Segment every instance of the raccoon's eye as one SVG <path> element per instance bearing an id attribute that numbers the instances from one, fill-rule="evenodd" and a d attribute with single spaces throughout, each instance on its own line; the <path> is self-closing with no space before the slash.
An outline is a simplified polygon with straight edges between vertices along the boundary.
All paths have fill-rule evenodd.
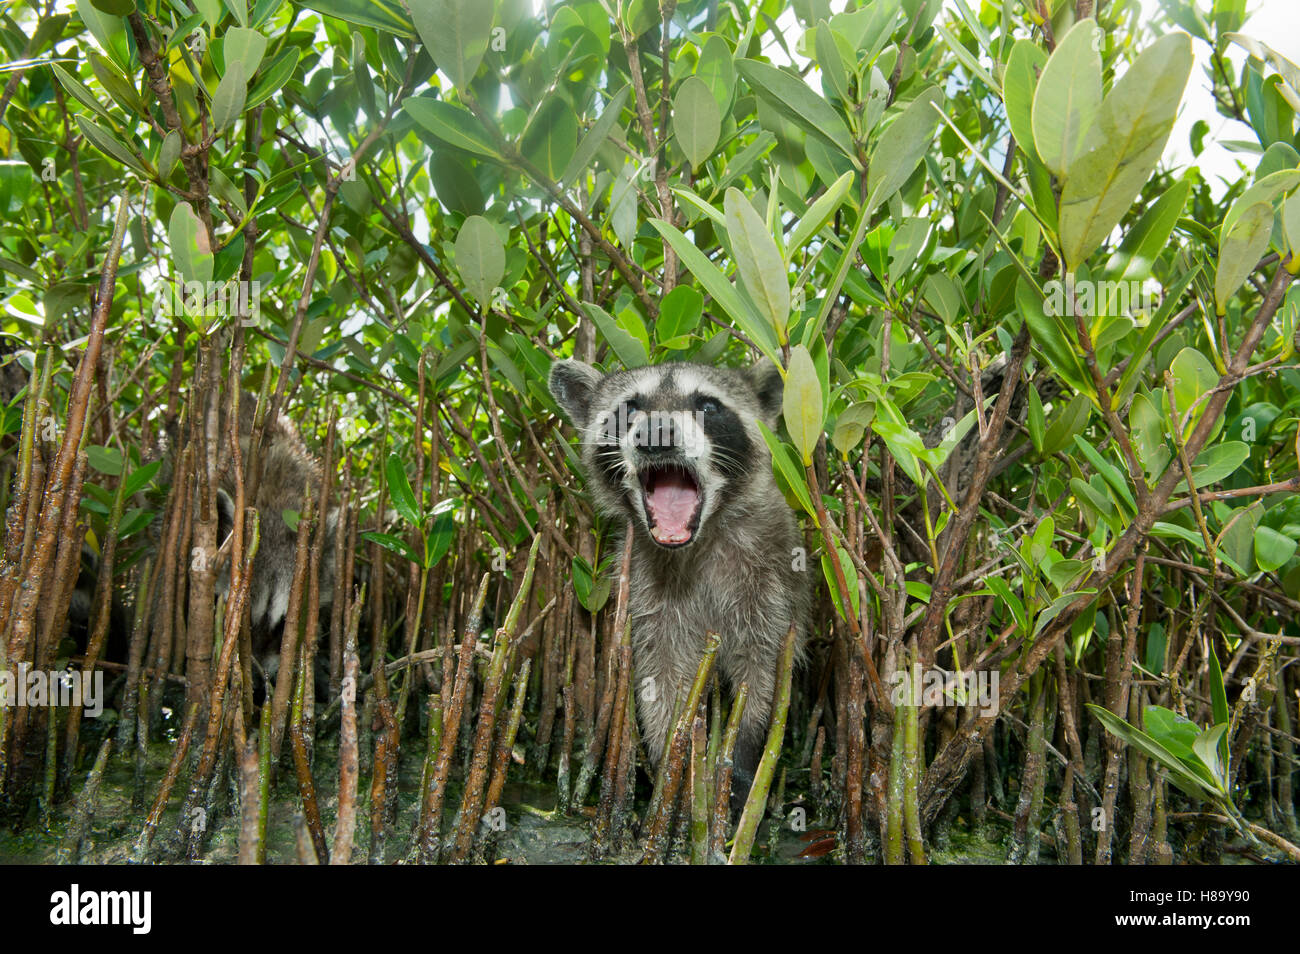
<path id="1" fill-rule="evenodd" d="M 699 412 L 709 414 L 714 413 L 720 410 L 720 405 L 718 401 L 712 397 L 700 396 L 696 398 L 696 408 Z"/>
<path id="2" fill-rule="evenodd" d="M 629 399 L 623 402 L 623 408 L 627 416 L 630 417 L 636 414 L 641 409 L 635 399 Z"/>

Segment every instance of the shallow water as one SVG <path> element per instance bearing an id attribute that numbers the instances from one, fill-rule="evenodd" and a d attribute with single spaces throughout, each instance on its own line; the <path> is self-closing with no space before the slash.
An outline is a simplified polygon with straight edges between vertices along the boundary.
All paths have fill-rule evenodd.
<path id="1" fill-rule="evenodd" d="M 514 778 L 503 788 L 497 831 L 481 831 L 473 860 L 501 864 L 585 864 L 591 862 L 592 808 L 566 817 L 557 811 L 555 785 Z M 174 750 L 174 740 L 164 740 L 148 746 L 143 808 L 132 808 L 133 767 L 114 755 L 101 783 L 95 813 L 78 860 L 87 864 L 131 864 L 144 820 Z M 802 809 L 790 810 L 783 819 L 768 815 L 756 839 L 752 864 L 823 864 L 843 862 L 843 847 L 835 843 L 833 820 L 806 817 Z M 61 801 L 47 831 L 33 810 L 19 831 L 0 827 L 0 864 L 53 864 L 73 818 L 76 798 Z M 294 817 L 300 810 L 296 780 L 286 757 L 273 784 L 267 827 L 266 861 L 272 864 L 297 863 Z M 422 758 L 418 747 L 410 745 L 398 771 L 397 820 L 387 828 L 383 863 L 401 863 L 406 859 L 417 815 Z M 960 817 L 939 846 L 927 846 L 931 864 L 1005 864 L 1004 832 L 972 833 Z M 229 864 L 237 860 L 239 827 L 236 796 L 230 785 L 220 796 L 201 864 Z M 188 771 L 183 770 L 157 830 L 150 861 L 181 861 L 184 840 L 179 817 Z M 327 742 L 316 753 L 313 775 L 327 841 L 331 841 L 337 812 L 335 748 Z M 364 864 L 370 857 L 370 810 L 369 775 L 363 772 L 357 798 L 357 827 L 351 861 Z M 630 837 L 621 849 L 603 858 L 601 863 L 637 863 L 643 848 Z M 459 784 L 451 783 L 444 805 L 444 831 L 451 831 L 460 796 Z M 79 797 L 92 759 L 88 757 L 70 788 Z M 668 861 L 682 863 L 689 859 L 689 845 L 676 844 Z M 93 753 L 97 739 L 89 732 L 85 752 Z M 647 789 L 635 806 L 644 815 Z M 1051 863 L 1052 852 L 1044 848 L 1042 861 Z"/>

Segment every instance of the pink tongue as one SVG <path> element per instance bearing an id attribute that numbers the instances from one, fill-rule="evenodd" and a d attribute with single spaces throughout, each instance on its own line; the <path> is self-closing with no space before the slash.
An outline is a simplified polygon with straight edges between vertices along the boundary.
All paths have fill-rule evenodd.
<path id="1" fill-rule="evenodd" d="M 660 543 L 684 543 L 691 539 L 690 523 L 698 503 L 698 492 L 696 486 L 682 474 L 667 473 L 658 475 L 646 496 L 653 524 L 652 534 Z"/>

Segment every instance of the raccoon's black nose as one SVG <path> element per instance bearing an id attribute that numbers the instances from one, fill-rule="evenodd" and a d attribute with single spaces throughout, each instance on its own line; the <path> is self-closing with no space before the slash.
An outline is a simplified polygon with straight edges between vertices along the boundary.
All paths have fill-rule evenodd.
<path id="1" fill-rule="evenodd" d="M 664 453 L 675 449 L 681 440 L 680 427 L 669 414 L 650 414 L 642 423 L 637 435 L 637 445 L 639 449 L 648 454 Z"/>

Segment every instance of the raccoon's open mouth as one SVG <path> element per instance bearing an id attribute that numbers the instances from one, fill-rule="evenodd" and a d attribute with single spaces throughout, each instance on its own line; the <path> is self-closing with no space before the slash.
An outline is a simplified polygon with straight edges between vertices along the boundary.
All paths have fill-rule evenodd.
<path id="1" fill-rule="evenodd" d="M 701 492 L 693 472 L 677 464 L 642 469 L 639 474 L 646 517 L 652 538 L 661 545 L 667 547 L 684 546 L 692 541 L 698 528 L 702 499 Z"/>

